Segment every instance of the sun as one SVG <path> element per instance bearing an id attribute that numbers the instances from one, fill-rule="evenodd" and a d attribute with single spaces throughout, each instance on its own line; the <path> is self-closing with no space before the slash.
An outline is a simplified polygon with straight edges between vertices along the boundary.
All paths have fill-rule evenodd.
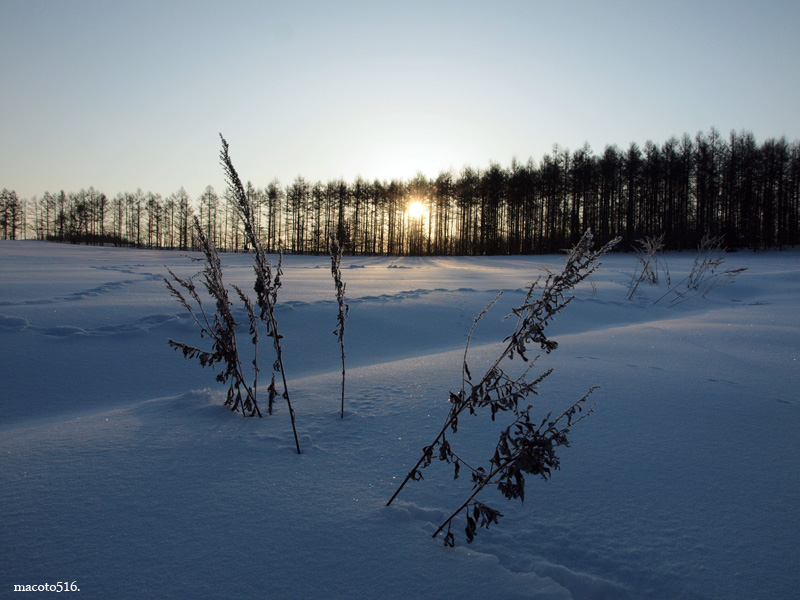
<path id="1" fill-rule="evenodd" d="M 427 211 L 426 207 L 421 202 L 417 201 L 413 201 L 408 204 L 407 209 L 408 216 L 411 218 L 421 218 Z"/>

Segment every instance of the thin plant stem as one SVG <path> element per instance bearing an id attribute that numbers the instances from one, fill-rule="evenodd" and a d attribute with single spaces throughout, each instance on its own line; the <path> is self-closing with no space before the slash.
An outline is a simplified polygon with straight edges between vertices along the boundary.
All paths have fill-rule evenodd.
<path id="1" fill-rule="evenodd" d="M 338 306 L 337 326 L 333 333 L 337 336 L 340 347 L 342 370 L 341 393 L 341 418 L 344 418 L 345 382 L 346 374 L 344 337 L 345 327 L 345 322 L 349 313 L 349 306 L 345 301 L 345 295 L 346 283 L 343 282 L 341 272 L 342 247 L 335 234 L 332 231 L 329 235 L 329 252 L 331 260 L 331 271 L 334 282 Z"/>
<path id="2" fill-rule="evenodd" d="M 291 402 L 283 359 L 282 350 L 275 311 L 277 300 L 277 291 L 281 284 L 283 251 L 279 244 L 278 250 L 279 258 L 274 277 L 271 264 L 256 232 L 255 215 L 252 203 L 246 192 L 239 176 L 232 163 L 229 153 L 229 145 L 220 133 L 222 145 L 220 157 L 234 201 L 234 206 L 243 224 L 247 242 L 253 247 L 254 259 L 256 302 L 260 309 L 260 318 L 266 323 L 267 335 L 272 338 L 276 354 L 275 368 L 280 371 L 284 389 L 283 396 L 287 403 L 297 453 L 301 455 L 301 450 L 296 425 L 295 413 Z"/>
<path id="3" fill-rule="evenodd" d="M 526 394 L 535 393 L 535 387 L 549 372 L 530 384 L 525 384 L 523 375 L 522 380 L 511 384 L 510 402 L 503 402 L 503 394 L 498 393 L 505 380 L 500 366 L 504 361 L 518 355 L 524 362 L 529 360 L 526 356 L 527 346 L 533 343 L 539 344 L 547 354 L 557 347 L 557 343 L 547 338 L 544 332 L 551 319 L 563 309 L 572 299 L 564 294 L 592 274 L 598 266 L 597 258 L 611 249 L 619 242 L 619 237 L 596 251 L 591 251 L 592 235 L 588 230 L 579 242 L 569 253 L 566 264 L 559 274 L 550 273 L 541 289 L 540 298 L 532 299 L 539 280 L 530 285 L 524 304 L 511 312 L 518 317 L 514 331 L 506 339 L 506 345 L 477 384 L 467 392 L 467 383 L 471 384 L 471 376 L 465 358 L 462 364 L 462 385 L 460 393 L 450 395 L 451 406 L 444 424 L 430 445 L 425 446 L 420 457 L 387 502 L 389 507 L 409 480 L 422 478 L 418 468 L 429 465 L 434 449 L 439 445 L 449 445 L 444 439 L 448 428 L 456 431 L 459 417 L 466 409 L 473 413 L 475 409 L 488 404 L 492 409 L 492 419 L 497 410 L 516 409 L 516 402 Z M 491 306 L 496 302 L 497 297 L 479 315 L 473 323 L 473 328 Z M 445 458 L 449 457 L 449 448 L 441 450 Z M 499 394 L 493 403 L 490 396 L 492 392 Z M 472 330 L 467 342 L 468 347 Z"/>

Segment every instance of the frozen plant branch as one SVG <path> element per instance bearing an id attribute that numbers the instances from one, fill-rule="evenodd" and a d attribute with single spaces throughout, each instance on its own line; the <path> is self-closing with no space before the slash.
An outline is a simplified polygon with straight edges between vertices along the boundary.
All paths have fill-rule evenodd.
<path id="1" fill-rule="evenodd" d="M 390 505 L 410 480 L 418 481 L 423 478 L 421 470 L 430 465 L 434 457 L 454 465 L 454 478 L 458 477 L 461 464 L 465 464 L 453 450 L 447 437 L 448 432 L 457 433 L 459 417 L 466 411 L 473 415 L 488 407 L 493 421 L 498 413 L 511 411 L 516 418 L 497 447 L 513 442 L 518 443 L 517 454 L 510 453 L 504 461 L 489 469 L 468 467 L 478 488 L 442 526 L 436 535 L 461 511 L 470 506 L 473 510 L 472 522 L 493 523 L 501 514 L 473 499 L 496 476 L 507 471 L 514 465 L 514 481 L 524 473 L 537 472 L 530 460 L 534 449 L 547 446 L 551 448 L 566 443 L 566 428 L 559 428 L 558 424 L 565 417 L 569 425 L 573 424 L 572 416 L 580 410 L 588 394 L 552 422 L 545 421 L 537 428 L 532 427 L 529 416 L 530 406 L 520 411 L 520 402 L 538 393 L 538 386 L 552 371 L 546 371 L 532 381 L 528 380 L 531 366 L 538 356 L 531 359 L 528 355 L 531 347 L 549 353 L 557 348 L 557 343 L 547 337 L 545 330 L 555 316 L 562 311 L 574 297 L 567 294 L 599 267 L 598 258 L 610 250 L 620 241 L 618 237 L 596 251 L 592 250 L 593 236 L 588 230 L 576 246 L 569 251 L 565 265 L 560 273 L 549 273 L 543 284 L 538 280 L 530 286 L 523 304 L 510 313 L 517 318 L 514 330 L 504 341 L 506 345 L 481 378 L 475 383 L 468 366 L 466 349 L 462 367 L 462 387 L 458 393 L 450 393 L 450 408 L 442 428 L 432 442 L 423 448 L 422 454 L 386 504 Z M 516 356 L 530 363 L 520 376 L 513 378 L 506 373 L 505 364 Z M 498 298 L 494 299 L 475 319 L 467 341 L 467 350 L 475 326 Z M 546 457 L 542 467 L 553 467 L 552 460 Z M 468 527 L 468 540 L 474 535 L 474 527 Z M 451 546 L 452 536 L 447 535 L 444 542 Z M 508 476 L 499 480 L 506 485 Z"/>
<path id="2" fill-rule="evenodd" d="M 524 409 L 515 421 L 502 431 L 493 456 L 490 460 L 491 467 L 488 474 L 484 468 L 473 469 L 473 491 L 468 497 L 450 516 L 446 518 L 432 536 L 436 538 L 447 527 L 444 544 L 453 547 L 455 542 L 451 529 L 451 522 L 463 511 L 467 512 L 465 533 L 468 543 L 472 542 L 476 534 L 477 526 L 488 527 L 502 517 L 502 513 L 475 499 L 484 488 L 493 483 L 505 498 L 524 500 L 525 481 L 524 474 L 537 475 L 546 481 L 552 475 L 552 471 L 560 469 L 560 461 L 554 450 L 560 446 L 569 446 L 567 435 L 571 426 L 586 418 L 594 409 L 594 404 L 584 413 L 573 420 L 574 415 L 583 412 L 583 406 L 596 387 L 592 387 L 590 391 L 552 421 L 550 412 L 538 426 L 530 420 L 531 405 Z"/>
<path id="3" fill-rule="evenodd" d="M 646 281 L 651 284 L 658 284 L 658 266 L 660 262 L 664 271 L 669 285 L 669 273 L 666 264 L 660 256 L 664 248 L 664 233 L 657 237 L 647 237 L 637 240 L 638 247 L 634 247 L 638 262 L 633 274 L 629 288 L 628 299 L 632 299 L 638 287 L 642 281 Z"/>
<path id="4" fill-rule="evenodd" d="M 680 281 L 655 302 L 656 304 L 669 295 L 673 296 L 668 306 L 672 307 L 698 296 L 704 297 L 717 288 L 733 283 L 734 278 L 746 270 L 746 268 L 733 268 L 725 269 L 721 268 L 726 259 L 726 250 L 723 246 L 723 236 L 711 236 L 707 233 L 702 240 L 689 275 Z"/>
<path id="5" fill-rule="evenodd" d="M 277 303 L 277 292 L 281 285 L 282 265 L 282 251 L 279 246 L 279 259 L 273 276 L 272 264 L 256 233 L 255 216 L 252 203 L 245 190 L 240 178 L 233 165 L 229 153 L 229 145 L 220 133 L 222 145 L 220 158 L 233 199 L 233 205 L 242 222 L 247 242 L 253 249 L 254 260 L 256 303 L 260 310 L 259 318 L 266 324 L 266 335 L 272 339 L 276 355 L 273 370 L 280 373 L 283 385 L 283 395 L 288 407 L 297 453 L 301 453 L 296 426 L 295 415 L 290 398 L 283 360 L 283 354 L 275 311 Z M 269 389 L 270 395 L 270 411 L 277 391 L 273 380 Z"/>
<path id="6" fill-rule="evenodd" d="M 254 382 L 252 387 L 247 384 L 238 351 L 236 333 L 237 323 L 233 316 L 228 293 L 223 281 L 222 268 L 217 251 L 195 217 L 194 224 L 205 260 L 202 272 L 203 285 L 216 304 L 216 311 L 210 319 L 192 278 L 182 279 L 168 268 L 172 281 L 166 278 L 164 280 L 172 296 L 187 310 L 200 331 L 201 338 L 211 339 L 212 347 L 210 351 L 170 339 L 166 342 L 174 349 L 181 350 L 185 358 L 199 360 L 201 367 L 221 365 L 216 378 L 223 383 L 230 381 L 225 405 L 230 406 L 233 412 L 241 409 L 243 416 L 261 416 L 256 397 L 258 365 L 257 354 L 253 362 Z M 257 347 L 258 333 L 252 306 L 239 289 L 235 288 L 248 313 L 253 346 Z M 195 304 L 190 303 L 180 290 L 184 289 Z"/>
<path id="7" fill-rule="evenodd" d="M 342 279 L 341 266 L 342 252 L 342 248 L 334 232 L 329 232 L 329 253 L 331 260 L 331 272 L 334 282 L 338 306 L 337 323 L 337 327 L 333 330 L 333 334 L 337 336 L 340 347 L 342 370 L 341 395 L 341 418 L 344 419 L 345 377 L 346 377 L 344 335 L 345 329 L 345 322 L 349 314 L 349 306 L 345 301 L 345 292 L 346 284 Z"/>

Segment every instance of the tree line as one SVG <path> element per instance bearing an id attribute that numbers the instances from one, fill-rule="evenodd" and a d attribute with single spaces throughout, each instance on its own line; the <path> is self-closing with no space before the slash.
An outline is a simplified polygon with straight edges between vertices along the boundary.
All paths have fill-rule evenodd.
<path id="1" fill-rule="evenodd" d="M 267 251 L 324 254 L 328 232 L 334 232 L 346 253 L 373 255 L 461 255 L 551 253 L 574 244 L 589 227 L 601 240 L 621 236 L 629 243 L 646 236 L 665 235 L 665 245 L 671 249 L 694 249 L 705 234 L 722 235 L 728 248 L 771 248 L 800 244 L 800 142 L 789 142 L 783 137 L 758 144 L 751 132 L 732 132 L 727 139 L 713 129 L 692 136 L 672 137 L 661 145 L 632 143 L 625 149 L 608 145 L 599 156 L 587 145 L 572 152 L 557 145 L 536 164 L 532 159 L 523 164 L 515 160 L 506 168 L 494 163 L 483 169 L 465 167 L 458 173 L 446 170 L 433 179 L 420 174 L 410 180 L 368 181 L 364 179 L 311 182 L 300 176 L 284 187 L 276 179 L 261 189 L 248 182 L 245 189 L 255 208 L 258 233 Z M 194 200 L 182 188 L 166 197 L 139 190 L 110 198 L 95 189 L 45 194 L 24 202 L 12 191 L 3 190 L 0 223 L 4 239 L 14 239 L 32 232 L 37 239 L 152 248 L 196 248 L 191 220 L 195 214 L 212 242 L 222 250 L 240 251 L 248 246 L 227 191 L 220 194 L 210 186 Z M 407 209 L 413 201 L 425 208 L 416 215 Z"/>

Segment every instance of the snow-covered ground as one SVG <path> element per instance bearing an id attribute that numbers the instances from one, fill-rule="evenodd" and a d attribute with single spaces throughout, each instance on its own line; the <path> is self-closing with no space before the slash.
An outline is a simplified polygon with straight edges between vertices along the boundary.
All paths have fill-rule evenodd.
<path id="1" fill-rule="evenodd" d="M 625 298 L 636 257 L 612 254 L 553 325 L 551 334 L 561 345 L 537 364 L 556 371 L 542 384 L 535 415 L 564 408 L 596 384 L 596 412 L 571 432 L 572 447 L 561 450 L 562 468 L 547 483 L 529 477 L 525 504 L 483 497 L 506 515 L 467 546 L 459 519 L 455 550 L 430 537 L 438 525 L 469 494 L 469 477 L 453 480 L 450 467 L 437 461 L 424 472 L 425 480 L 409 484 L 390 508 L 385 503 L 446 418 L 448 391 L 459 389 L 463 346 L 474 316 L 502 289 L 507 293 L 477 328 L 469 360 L 473 374 L 489 363 L 511 325 L 501 320 L 545 267 L 559 269 L 564 257 L 402 258 L 344 257 L 343 266 L 351 310 L 345 337 L 348 363 L 346 416 L 338 418 L 340 373 L 333 283 L 327 257 L 286 256 L 278 317 L 303 454 L 296 455 L 286 406 L 261 419 L 246 419 L 223 408 L 224 390 L 207 371 L 167 347 L 167 337 L 194 342 L 197 332 L 162 284 L 166 264 L 184 276 L 200 268 L 182 253 L 68 246 L 36 242 L 0 242 L 0 597 L 11 597 L 15 586 L 76 582 L 81 598 L 271 598 L 781 599 L 796 598 L 800 585 L 800 255 L 797 251 L 728 255 L 730 267 L 748 267 L 735 283 L 673 308 L 652 304 L 667 288 L 642 285 L 632 301 Z M 462 451 L 487 460 L 495 448 L 480 414 L 451 439 Z M 227 280 L 251 289 L 251 257 L 224 255 Z M 691 268 L 692 254 L 667 254 L 673 282 Z M 264 343 L 262 368 L 272 362 Z"/>

